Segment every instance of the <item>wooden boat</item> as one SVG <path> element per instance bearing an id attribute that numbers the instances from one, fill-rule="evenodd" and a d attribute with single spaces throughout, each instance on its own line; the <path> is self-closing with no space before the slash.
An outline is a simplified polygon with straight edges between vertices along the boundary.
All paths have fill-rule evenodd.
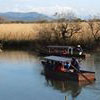
<path id="1" fill-rule="evenodd" d="M 78 57 L 85 58 L 85 54 L 83 52 L 82 47 L 80 52 L 79 53 L 76 49 L 76 47 L 72 46 L 47 46 L 47 50 L 46 51 L 42 51 L 40 52 L 42 56 L 43 55 L 48 56 L 53 55 L 58 56 L 71 57 Z"/>
<path id="2" fill-rule="evenodd" d="M 86 81 L 91 82 L 95 80 L 95 72 L 87 71 L 83 70 L 77 71 L 73 72 L 75 71 L 69 69 L 69 71 L 65 72 L 57 72 L 54 70 L 55 66 L 56 63 L 59 62 L 65 63 L 66 62 L 70 62 L 71 60 L 71 59 L 63 57 L 53 56 L 47 56 L 49 57 L 44 57 L 44 61 L 42 61 L 42 63 L 44 66 L 44 74 L 48 77 L 53 79 L 62 80 L 68 80 L 79 81 L 77 82 L 82 81 Z M 52 64 L 50 64 L 51 61 Z M 51 66 L 52 65 L 54 66 Z"/>

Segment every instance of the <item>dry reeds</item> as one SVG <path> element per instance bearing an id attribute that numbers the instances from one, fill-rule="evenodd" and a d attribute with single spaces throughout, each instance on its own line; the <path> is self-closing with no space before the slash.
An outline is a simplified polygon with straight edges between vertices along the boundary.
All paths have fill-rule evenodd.
<path id="1" fill-rule="evenodd" d="M 0 24 L 0 40 L 8 41 L 10 40 L 19 41 L 26 40 L 28 41 L 37 39 L 39 36 L 38 34 L 41 34 L 42 29 L 43 31 L 46 30 L 51 30 L 49 29 L 53 26 L 54 28 L 56 24 L 57 25 L 59 23 L 43 23 L 41 24 L 37 23 L 31 24 L 27 23 L 29 24 Z M 73 35 L 70 40 L 73 41 L 93 41 L 94 39 L 93 34 L 92 34 L 88 24 L 88 22 L 79 22 L 81 23 L 76 22 L 78 25 L 79 23 L 81 27 L 81 31 Z M 47 35 L 48 34 L 48 36 L 50 36 L 49 34 L 51 34 L 49 31 L 47 34 L 46 32 L 46 37 Z M 100 33 L 98 31 L 98 34 L 96 36 L 100 37 Z M 95 23 L 97 23 L 96 21 Z M 74 22 L 73 24 L 75 24 Z"/>

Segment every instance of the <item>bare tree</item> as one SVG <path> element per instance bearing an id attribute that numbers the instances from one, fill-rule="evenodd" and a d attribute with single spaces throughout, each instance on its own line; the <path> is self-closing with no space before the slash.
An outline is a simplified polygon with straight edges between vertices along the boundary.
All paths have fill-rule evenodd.
<path id="1" fill-rule="evenodd" d="M 62 21 L 69 20 L 69 21 L 77 19 L 75 12 L 71 11 L 66 11 L 68 12 L 64 12 L 58 13 L 57 11 L 54 15 L 58 20 Z"/>
<path id="2" fill-rule="evenodd" d="M 55 24 L 50 24 L 46 26 L 43 26 L 41 30 L 39 31 L 39 35 L 38 36 L 40 41 L 41 41 L 46 44 L 47 42 L 47 44 L 51 42 L 51 43 L 55 42 L 55 44 L 60 44 L 58 43 L 62 44 L 63 43 L 64 44 L 69 43 L 72 36 L 80 32 L 81 28 L 80 24 L 78 23 L 72 23 L 66 22 L 64 23 L 55 23 L 57 24 L 53 23 Z"/>
<path id="3" fill-rule="evenodd" d="M 90 29 L 95 41 L 98 42 L 100 41 L 100 23 L 98 22 L 99 23 L 92 22 L 88 22 L 88 24 L 90 28 Z"/>
<path id="4" fill-rule="evenodd" d="M 69 26 L 70 30 L 69 28 L 70 32 L 69 30 L 70 37 L 71 37 L 76 34 L 81 32 L 82 27 L 81 26 L 79 23 L 71 23 Z"/>
<path id="5" fill-rule="evenodd" d="M 81 29 L 80 25 L 76 23 L 61 23 L 57 25 L 56 28 L 53 28 L 54 33 L 57 33 L 55 34 L 58 38 L 58 36 L 64 40 L 71 38 L 74 34 L 78 33 Z"/>

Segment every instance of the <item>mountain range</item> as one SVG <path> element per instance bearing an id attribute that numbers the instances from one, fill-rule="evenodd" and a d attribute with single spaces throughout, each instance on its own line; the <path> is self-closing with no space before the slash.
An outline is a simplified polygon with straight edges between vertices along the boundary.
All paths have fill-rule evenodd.
<path id="1" fill-rule="evenodd" d="M 7 20 L 12 21 L 34 21 L 47 20 L 51 20 L 52 18 L 44 14 L 39 13 L 35 12 L 22 13 L 20 12 L 7 12 L 3 13 L 0 13 L 0 16 Z"/>

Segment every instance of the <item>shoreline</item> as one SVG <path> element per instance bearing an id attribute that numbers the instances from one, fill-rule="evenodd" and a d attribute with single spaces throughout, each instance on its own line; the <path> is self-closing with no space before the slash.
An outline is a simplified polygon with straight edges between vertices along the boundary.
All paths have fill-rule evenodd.
<path id="1" fill-rule="evenodd" d="M 25 40 L 27 41 L 21 41 L 23 40 L 19 41 L 12 40 L 14 41 L 5 41 L 1 42 L 0 46 L 1 50 L 19 50 L 28 51 L 32 51 L 38 53 L 40 53 L 38 52 L 47 48 L 44 48 L 48 45 L 44 45 L 40 44 L 36 41 L 29 41 Z M 91 45 L 94 47 L 90 47 L 89 45 L 89 48 L 85 47 L 82 46 L 84 52 L 95 52 L 95 51 L 99 52 L 100 50 L 100 44 L 96 45 Z M 75 46 L 74 44 L 73 46 Z"/>

